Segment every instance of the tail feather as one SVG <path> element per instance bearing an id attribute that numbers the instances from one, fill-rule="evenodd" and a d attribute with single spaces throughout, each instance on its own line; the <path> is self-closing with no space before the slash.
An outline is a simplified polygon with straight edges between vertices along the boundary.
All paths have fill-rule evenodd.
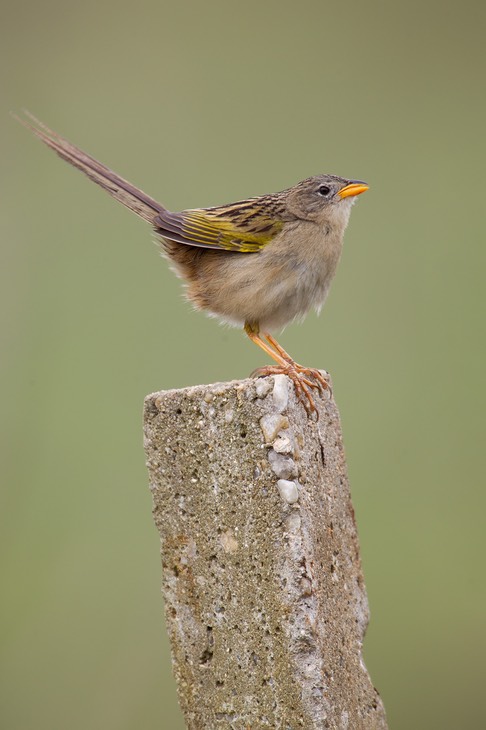
<path id="1" fill-rule="evenodd" d="M 24 111 L 30 121 L 13 115 L 19 122 L 29 129 L 43 142 L 52 149 L 63 159 L 84 173 L 93 181 L 107 191 L 110 195 L 147 222 L 153 223 L 156 215 L 164 211 L 164 207 L 94 158 L 75 146 L 45 125 L 28 112 Z"/>

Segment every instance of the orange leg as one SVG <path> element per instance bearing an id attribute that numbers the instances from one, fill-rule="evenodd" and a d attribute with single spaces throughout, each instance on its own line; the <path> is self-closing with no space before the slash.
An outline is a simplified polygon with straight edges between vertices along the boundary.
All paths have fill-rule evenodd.
<path id="1" fill-rule="evenodd" d="M 323 390 L 330 390 L 329 382 L 322 374 L 320 370 L 299 365 L 293 359 L 279 344 L 269 333 L 264 333 L 264 336 L 270 344 L 280 355 L 286 362 L 291 363 L 298 372 L 308 376 L 316 381 L 311 383 L 311 386 Z"/>
<path id="2" fill-rule="evenodd" d="M 276 341 L 269 333 L 263 333 L 264 340 L 260 334 L 258 326 L 245 323 L 245 331 L 249 338 L 266 352 L 271 358 L 277 362 L 278 366 L 266 366 L 258 369 L 251 375 L 258 377 L 274 374 L 285 374 L 293 381 L 297 396 L 304 405 L 308 413 L 318 412 L 310 389 L 314 388 L 322 391 L 329 388 L 329 384 L 320 371 L 316 369 L 304 367 L 296 363 L 291 357 Z"/>

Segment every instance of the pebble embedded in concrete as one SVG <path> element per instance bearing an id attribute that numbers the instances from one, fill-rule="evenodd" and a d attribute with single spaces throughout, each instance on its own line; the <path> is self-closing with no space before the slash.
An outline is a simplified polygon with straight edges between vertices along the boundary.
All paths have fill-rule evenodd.
<path id="1" fill-rule="evenodd" d="M 266 444 L 270 444 L 274 441 L 281 430 L 287 428 L 289 424 L 287 417 L 280 414 L 270 413 L 271 414 L 266 414 L 260 418 L 260 426 L 262 430 Z"/>
<path id="2" fill-rule="evenodd" d="M 277 485 L 279 492 L 281 496 L 287 503 L 292 504 L 298 501 L 299 495 L 297 486 L 296 482 L 283 479 L 278 479 Z"/>
<path id="3" fill-rule="evenodd" d="M 269 392 L 271 388 L 271 382 L 269 378 L 260 378 L 256 380 L 255 387 L 255 391 L 258 398 L 264 398 Z"/>
<path id="4" fill-rule="evenodd" d="M 234 416 L 234 412 L 233 410 L 228 408 L 228 409 L 225 410 L 225 413 L 224 418 L 226 423 L 231 423 L 233 420 Z"/>
<path id="5" fill-rule="evenodd" d="M 287 408 L 289 395 L 288 387 L 289 383 L 287 376 L 283 374 L 274 375 L 273 400 L 274 406 L 279 413 L 281 413 Z"/>
<path id="6" fill-rule="evenodd" d="M 232 553 L 238 550 L 239 544 L 236 538 L 232 529 L 229 529 L 220 535 L 220 541 L 222 546 L 226 553 Z"/>
<path id="7" fill-rule="evenodd" d="M 288 480 L 298 476 L 298 470 L 294 461 L 288 456 L 278 453 L 271 448 L 268 454 L 268 460 L 273 471 L 278 478 Z"/>
<path id="8" fill-rule="evenodd" d="M 292 452 L 292 444 L 289 437 L 283 433 L 278 436 L 278 437 L 273 444 L 273 448 L 277 453 L 288 454 Z"/>
<path id="9" fill-rule="evenodd" d="M 290 533 L 294 533 L 300 531 L 301 527 L 301 521 L 302 523 L 301 517 L 298 511 L 292 511 L 286 519 L 284 523 L 286 531 Z"/>

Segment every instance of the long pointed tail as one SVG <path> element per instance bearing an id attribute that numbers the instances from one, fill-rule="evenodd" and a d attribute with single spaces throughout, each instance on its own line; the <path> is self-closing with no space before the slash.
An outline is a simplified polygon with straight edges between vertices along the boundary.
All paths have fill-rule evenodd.
<path id="1" fill-rule="evenodd" d="M 84 173 L 93 181 L 102 187 L 112 196 L 147 222 L 153 223 L 155 216 L 165 210 L 163 206 L 119 176 L 107 167 L 72 144 L 45 125 L 28 112 L 24 111 L 29 121 L 13 115 L 19 122 L 29 129 L 43 142 L 52 149 L 63 159 Z"/>

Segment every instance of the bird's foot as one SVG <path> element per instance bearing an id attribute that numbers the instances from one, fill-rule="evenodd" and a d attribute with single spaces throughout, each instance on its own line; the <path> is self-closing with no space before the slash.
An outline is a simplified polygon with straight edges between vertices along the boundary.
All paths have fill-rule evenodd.
<path id="1" fill-rule="evenodd" d="M 312 393 L 313 388 L 323 393 L 327 391 L 331 397 L 332 393 L 328 378 L 319 370 L 302 366 L 289 359 L 285 364 L 274 366 L 265 366 L 257 369 L 251 373 L 251 377 L 264 377 L 269 375 L 284 374 L 288 376 L 293 382 L 297 398 L 301 401 L 309 416 L 314 412 L 318 417 L 318 411 Z"/>

